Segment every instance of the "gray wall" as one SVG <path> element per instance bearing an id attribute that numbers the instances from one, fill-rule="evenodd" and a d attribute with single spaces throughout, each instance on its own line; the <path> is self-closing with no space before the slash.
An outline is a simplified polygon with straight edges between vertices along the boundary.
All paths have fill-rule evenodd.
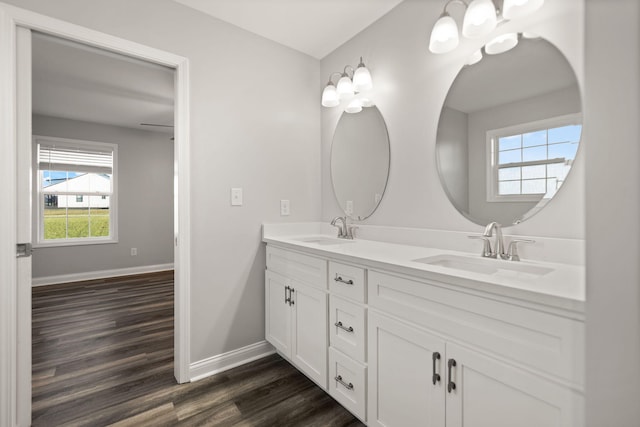
<path id="1" fill-rule="evenodd" d="M 587 426 L 637 427 L 640 422 L 640 227 L 640 167 L 640 120 L 640 34 L 638 23 L 640 16 L 640 3 L 636 0 L 586 0 L 586 83 L 585 136 L 587 140 L 587 336 Z"/>
<path id="2" fill-rule="evenodd" d="M 191 174 L 191 362 L 201 360 L 264 340 L 264 279 L 265 257 L 261 236 L 261 222 L 318 220 L 320 209 L 320 105 L 321 81 L 318 60 L 208 16 L 169 0 L 59 0 L 9 0 L 8 3 L 183 56 L 190 60 L 191 170 L 181 172 Z M 230 187 L 244 187 L 244 207 L 230 207 Z M 279 216 L 280 199 L 290 199 L 292 215 L 284 218 Z"/>
<path id="3" fill-rule="evenodd" d="M 446 191 L 451 201 L 458 210 L 464 212 L 469 212 L 469 168 L 468 114 L 448 107 L 444 107 L 441 114 L 436 138 L 438 142 L 437 159 L 439 170 L 443 183 L 446 182 Z"/>
<path id="4" fill-rule="evenodd" d="M 378 209 L 364 224 L 438 229 L 471 232 L 479 232 L 483 228 L 472 223 L 453 207 L 441 186 L 436 166 L 435 142 L 440 112 L 450 86 L 469 55 L 488 40 L 463 38 L 458 49 L 446 55 L 432 55 L 427 48 L 430 29 L 441 13 L 443 1 L 405 0 L 396 8 L 333 52 L 321 61 L 321 75 L 324 80 L 332 72 L 342 70 L 346 64 L 354 65 L 361 55 L 371 71 L 374 87 L 374 101 L 386 120 L 391 144 L 391 172 L 386 193 Z M 575 70 L 579 84 L 583 83 L 584 25 L 584 0 L 579 0 L 546 1 L 543 7 L 533 17 L 510 21 L 500 27 L 501 32 L 529 30 L 543 36 L 558 47 Z M 584 156 L 579 154 L 569 178 L 556 198 L 541 212 L 522 224 L 508 228 L 508 234 L 572 238 L 584 238 Z M 322 113 L 322 216 L 325 221 L 341 213 L 332 194 L 328 161 L 332 137 L 339 115 L 337 109 L 323 108 Z"/>
<path id="5" fill-rule="evenodd" d="M 33 278 L 95 271 L 173 263 L 173 143 L 167 134 L 36 115 L 33 118 L 33 134 L 37 135 L 113 143 L 118 145 L 118 243 L 44 248 L 35 248 L 33 258 Z M 137 248 L 139 254 L 133 258 L 129 251 L 133 247 Z M 34 215 L 34 235 L 37 220 Z M 34 196 L 34 206 L 38 202 Z"/>

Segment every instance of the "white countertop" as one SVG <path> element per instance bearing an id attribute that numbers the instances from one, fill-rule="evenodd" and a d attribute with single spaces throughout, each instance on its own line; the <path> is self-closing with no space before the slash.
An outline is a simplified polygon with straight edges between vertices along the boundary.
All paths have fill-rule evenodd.
<path id="1" fill-rule="evenodd" d="M 470 290 L 488 293 L 554 309 L 568 310 L 579 315 L 584 314 L 585 292 L 585 270 L 583 266 L 524 260 L 519 262 L 523 265 L 547 268 L 552 271 L 542 275 L 536 275 L 514 271 L 500 274 L 487 274 L 436 265 L 422 263 L 415 260 L 433 256 L 452 255 L 469 258 L 476 255 L 463 252 L 425 247 L 358 239 L 340 244 L 322 244 L 300 241 L 309 238 L 335 238 L 335 236 L 315 233 L 306 234 L 303 228 L 289 230 L 290 235 L 278 228 L 270 229 L 266 224 L 263 231 L 263 242 L 324 257 L 335 260 L 359 264 L 371 268 L 423 278 Z M 511 263 L 516 261 L 503 261 L 484 259 L 488 262 Z"/>

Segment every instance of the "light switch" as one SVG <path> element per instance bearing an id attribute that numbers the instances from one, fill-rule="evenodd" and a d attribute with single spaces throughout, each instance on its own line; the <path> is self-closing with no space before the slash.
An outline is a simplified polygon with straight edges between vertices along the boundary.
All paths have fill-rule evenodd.
<path id="1" fill-rule="evenodd" d="M 280 203 L 280 215 L 283 216 L 288 216 L 290 213 L 290 201 L 288 200 L 281 200 Z"/>
<path id="2" fill-rule="evenodd" d="M 242 206 L 243 202 L 243 192 L 242 188 L 231 188 L 231 205 L 234 206 Z"/>

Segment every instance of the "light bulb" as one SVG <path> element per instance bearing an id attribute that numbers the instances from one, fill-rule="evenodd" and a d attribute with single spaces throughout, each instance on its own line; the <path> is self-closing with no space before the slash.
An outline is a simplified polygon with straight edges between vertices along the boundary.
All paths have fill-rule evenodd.
<path id="1" fill-rule="evenodd" d="M 344 99 L 350 96 L 354 95 L 354 90 L 352 82 L 345 72 L 339 80 L 336 88 L 339 99 Z"/>
<path id="2" fill-rule="evenodd" d="M 372 87 L 372 81 L 371 74 L 362 61 L 362 56 L 358 67 L 354 73 L 353 80 L 353 86 L 355 91 L 360 92 L 371 89 Z"/>
<path id="3" fill-rule="evenodd" d="M 486 35 L 495 29 L 497 23 L 496 10 L 492 0 L 473 0 L 468 6 L 463 19 L 463 24 L 462 33 L 465 37 L 472 38 L 477 38 Z"/>
<path id="4" fill-rule="evenodd" d="M 433 53 L 437 54 L 450 52 L 456 48 L 459 42 L 458 29 L 456 22 L 449 14 L 444 12 L 436 22 L 431 33 L 429 45 L 429 50 Z"/>
<path id="5" fill-rule="evenodd" d="M 345 109 L 346 114 L 347 113 L 358 113 L 363 110 L 362 109 L 362 103 L 360 99 L 356 98 L 354 98 L 347 106 Z"/>
<path id="6" fill-rule="evenodd" d="M 467 59 L 466 65 L 473 65 L 477 63 L 482 60 L 483 56 L 480 48 L 478 50 L 474 52 L 468 60 Z"/>
<path id="7" fill-rule="evenodd" d="M 510 19 L 519 18 L 530 14 L 538 9 L 544 4 L 544 0 L 504 0 L 502 14 L 505 19 Z"/>
<path id="8" fill-rule="evenodd" d="M 337 93 L 336 88 L 332 83 L 328 83 L 323 91 L 322 96 L 322 106 L 327 107 L 334 107 L 339 105 L 339 98 Z"/>
<path id="9" fill-rule="evenodd" d="M 518 37 L 517 33 L 507 33 L 496 37 L 485 45 L 485 53 L 491 55 L 503 53 L 515 47 L 518 43 Z"/>

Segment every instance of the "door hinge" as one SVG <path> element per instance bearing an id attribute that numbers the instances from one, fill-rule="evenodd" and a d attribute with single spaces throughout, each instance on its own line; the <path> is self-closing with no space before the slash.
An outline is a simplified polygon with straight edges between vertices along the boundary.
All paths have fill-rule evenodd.
<path id="1" fill-rule="evenodd" d="M 32 254 L 33 249 L 31 243 L 18 243 L 16 246 L 16 255 L 18 258 L 21 257 L 30 257 Z"/>

